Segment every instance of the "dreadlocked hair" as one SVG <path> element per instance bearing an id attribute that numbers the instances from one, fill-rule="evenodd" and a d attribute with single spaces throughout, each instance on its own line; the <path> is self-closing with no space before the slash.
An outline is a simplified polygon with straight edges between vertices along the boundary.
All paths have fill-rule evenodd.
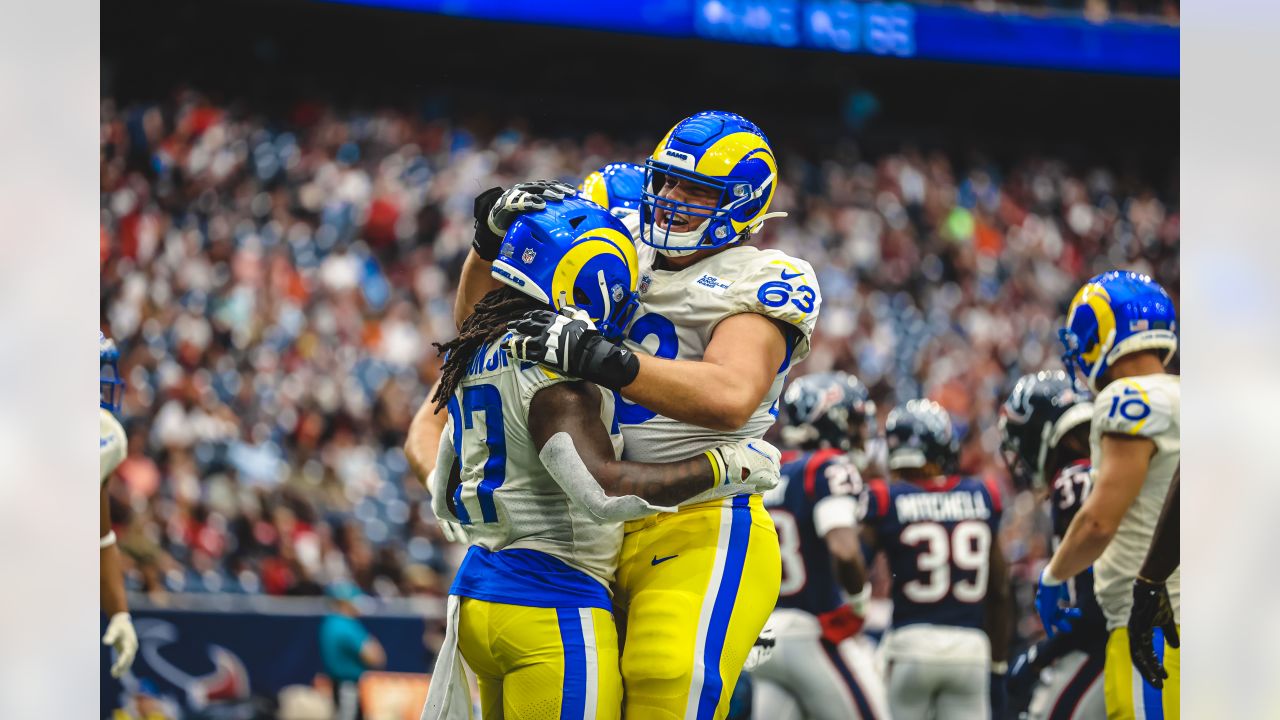
<path id="1" fill-rule="evenodd" d="M 445 343 L 432 343 L 441 354 L 447 354 L 443 364 L 438 390 L 431 399 L 437 412 L 444 409 L 464 376 L 475 353 L 484 345 L 507 333 L 507 323 L 516 319 L 527 311 L 547 307 L 543 304 L 511 287 L 505 285 L 488 293 L 476 304 L 474 312 L 464 322 L 457 337 Z"/>

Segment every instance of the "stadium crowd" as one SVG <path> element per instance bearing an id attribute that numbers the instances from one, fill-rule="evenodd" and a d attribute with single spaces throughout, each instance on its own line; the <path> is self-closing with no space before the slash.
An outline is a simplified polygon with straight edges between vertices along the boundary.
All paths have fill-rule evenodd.
<path id="1" fill-rule="evenodd" d="M 440 368 L 433 344 L 453 337 L 453 286 L 470 239 L 472 198 L 482 189 L 532 178 L 576 180 L 607 161 L 640 161 L 651 147 L 623 144 L 601 134 L 567 141 L 531 136 L 517 125 L 489 134 L 392 110 L 355 113 L 316 103 L 298 103 L 286 117 L 267 119 L 183 90 L 164 102 L 123 106 L 104 98 L 101 115 L 102 328 L 121 347 L 129 453 L 110 489 L 129 584 L 159 602 L 178 591 L 316 595 L 332 581 L 349 578 L 376 597 L 442 595 L 462 550 L 443 542 L 426 499 L 401 450 L 407 425 Z M 997 454 L 996 414 L 1012 379 L 1027 371 L 1059 366 L 1055 328 L 1072 290 L 1093 273 L 1118 265 L 1150 272 L 1177 297 L 1179 225 L 1177 198 L 1104 168 L 1078 168 L 1059 158 L 1025 157 L 1010 165 L 911 148 L 867 158 L 851 140 L 815 158 L 796 154 L 776 135 L 782 179 L 772 208 L 791 215 L 768 226 L 760 241 L 807 259 L 818 269 L 824 299 L 813 354 L 791 376 L 839 367 L 869 384 L 883 415 L 896 401 L 928 395 L 950 410 L 965 438 L 963 469 L 998 477 L 1010 501 L 1001 537 L 1026 607 L 1048 550 L 1048 519 L 1030 492 L 1012 487 Z M 1020 631 L 1031 636 L 1040 626 L 1030 610 Z"/>

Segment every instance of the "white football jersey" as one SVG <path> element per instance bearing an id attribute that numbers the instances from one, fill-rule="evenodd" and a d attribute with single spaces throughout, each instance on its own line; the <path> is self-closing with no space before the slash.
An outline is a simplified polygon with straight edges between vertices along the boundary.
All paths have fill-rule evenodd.
<path id="1" fill-rule="evenodd" d="M 1161 374 L 1121 378 L 1112 382 L 1101 391 L 1095 401 L 1091 432 L 1091 461 L 1095 468 L 1101 467 L 1101 438 L 1106 433 L 1146 437 L 1155 442 L 1156 451 L 1150 462 L 1147 476 L 1137 497 L 1121 521 L 1116 534 L 1095 564 L 1095 593 L 1107 619 L 1108 630 L 1126 626 L 1132 603 L 1132 584 L 1147 555 L 1162 508 L 1180 459 L 1180 376 Z M 1168 578 L 1167 586 L 1176 622 L 1180 622 L 1180 572 L 1176 571 Z"/>
<path id="2" fill-rule="evenodd" d="M 642 263 L 639 285 L 640 307 L 628 328 L 625 344 L 630 349 L 662 358 L 701 361 L 715 328 L 724 318 L 741 313 L 755 313 L 781 321 L 798 330 L 798 339 L 778 371 L 775 380 L 746 425 L 733 432 L 716 431 L 667 418 L 617 396 L 617 415 L 625 442 L 625 459 L 646 462 L 670 462 L 693 456 L 724 443 L 747 438 L 761 438 L 777 417 L 776 403 L 789 368 L 807 356 L 821 301 L 816 276 L 809 264 L 777 250 L 738 245 L 679 270 L 659 270 Z M 721 488 L 710 490 L 683 503 L 690 504 L 714 499 L 727 491 Z"/>
<path id="3" fill-rule="evenodd" d="M 100 485 L 106 482 L 109 477 L 125 458 L 127 453 L 127 440 L 125 432 L 118 420 L 106 409 L 100 408 Z"/>
<path id="4" fill-rule="evenodd" d="M 597 523 L 588 513 L 577 509 L 542 465 L 528 426 L 529 405 L 538 391 L 567 379 L 535 363 L 520 364 L 510 359 L 497 341 L 480 348 L 449 404 L 448 432 L 461 463 L 459 518 L 465 520 L 472 543 L 493 551 L 516 547 L 544 552 L 595 578 L 608 588 L 613 579 L 622 539 L 622 523 Z M 613 394 L 602 391 L 601 421 L 608 430 L 614 429 Z M 611 433 L 616 457 L 621 455 L 622 439 L 615 431 Z"/>

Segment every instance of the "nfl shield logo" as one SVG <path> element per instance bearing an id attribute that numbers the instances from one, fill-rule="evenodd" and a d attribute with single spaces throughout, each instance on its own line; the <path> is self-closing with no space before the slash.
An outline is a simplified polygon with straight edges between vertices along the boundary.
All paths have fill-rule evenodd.
<path id="1" fill-rule="evenodd" d="M 615 284 L 612 288 L 611 293 L 613 302 L 621 302 L 624 297 L 624 290 L 621 285 Z"/>
<path id="2" fill-rule="evenodd" d="M 648 291 L 651 280 L 651 276 L 647 273 L 641 276 L 638 289 L 640 294 L 642 295 Z"/>
<path id="3" fill-rule="evenodd" d="M 536 255 L 536 251 L 531 248 L 524 250 L 522 256 L 522 260 L 525 264 L 529 264 L 535 259 Z"/>

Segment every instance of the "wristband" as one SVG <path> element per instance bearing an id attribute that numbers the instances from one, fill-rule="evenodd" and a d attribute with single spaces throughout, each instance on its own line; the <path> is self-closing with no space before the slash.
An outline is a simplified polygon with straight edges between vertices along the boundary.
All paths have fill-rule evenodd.
<path id="1" fill-rule="evenodd" d="M 1004 675 L 1008 672 L 1008 661 L 993 661 L 991 664 L 991 668 L 990 672 L 993 674 Z"/>
<path id="2" fill-rule="evenodd" d="M 115 544 L 116 544 L 117 538 L 113 530 L 109 530 L 108 533 L 100 538 L 100 549 L 105 549 Z"/>
<path id="3" fill-rule="evenodd" d="M 725 473 L 725 469 L 723 461 L 714 450 L 707 450 L 704 453 L 708 459 L 712 469 L 713 483 L 712 488 L 716 488 L 721 485 Z"/>
<path id="4" fill-rule="evenodd" d="M 1051 573 L 1047 564 L 1042 572 L 1040 580 L 1041 584 L 1047 586 L 1057 586 L 1063 584 L 1063 580 L 1059 579 Z"/>

